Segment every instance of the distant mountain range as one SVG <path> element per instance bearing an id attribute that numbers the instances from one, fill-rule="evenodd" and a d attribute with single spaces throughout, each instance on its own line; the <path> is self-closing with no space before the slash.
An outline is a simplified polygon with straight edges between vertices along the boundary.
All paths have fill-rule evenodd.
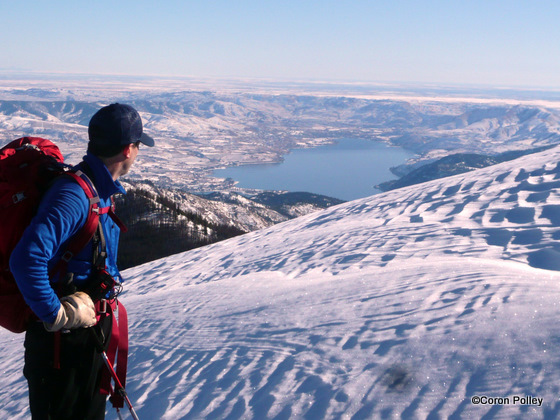
<path id="1" fill-rule="evenodd" d="M 218 191 L 236 191 L 231 181 L 213 176 L 214 169 L 247 164 L 280 162 L 290 150 L 321 145 L 348 138 L 358 138 L 383 142 L 412 151 L 417 155 L 414 160 L 395 170 L 398 175 L 409 173 L 410 169 L 455 153 L 490 155 L 515 150 L 523 150 L 560 143 L 560 108 L 552 102 L 517 100 L 443 97 L 399 96 L 380 98 L 361 96 L 335 96 L 332 91 L 321 95 L 302 91 L 266 93 L 177 89 L 168 89 L 163 82 L 152 89 L 131 89 L 115 84 L 98 91 L 86 87 L 15 88 L 0 90 L 0 145 L 22 135 L 39 135 L 57 141 L 70 162 L 80 160 L 87 138 L 87 121 L 99 106 L 114 101 L 131 103 L 141 112 L 147 132 L 156 138 L 159 147 L 141 152 L 139 165 L 129 174 L 132 180 L 151 180 L 158 185 L 199 193 Z"/>

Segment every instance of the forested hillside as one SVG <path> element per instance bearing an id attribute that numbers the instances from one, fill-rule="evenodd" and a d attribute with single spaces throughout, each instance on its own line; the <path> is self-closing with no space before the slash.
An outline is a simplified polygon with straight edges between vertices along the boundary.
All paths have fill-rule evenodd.
<path id="1" fill-rule="evenodd" d="M 116 202 L 118 214 L 128 228 L 127 232 L 121 235 L 119 250 L 119 268 L 124 269 L 167 256 L 236 236 L 245 232 L 230 224 L 222 224 L 209 222 L 197 213 L 181 210 L 180 205 L 163 195 L 138 188 L 134 188 L 118 198 Z"/>
<path id="2" fill-rule="evenodd" d="M 128 232 L 122 234 L 119 249 L 119 268 L 124 269 L 167 256 L 213 243 L 252 231 L 268 227 L 281 222 L 341 203 L 341 200 L 310 193 L 293 193 L 269 191 L 258 193 L 251 197 L 235 193 L 215 193 L 201 196 L 181 191 L 158 187 L 148 182 L 130 182 L 123 182 L 127 191 L 126 195 L 119 196 L 116 200 L 116 211 L 118 215 L 128 227 Z"/>

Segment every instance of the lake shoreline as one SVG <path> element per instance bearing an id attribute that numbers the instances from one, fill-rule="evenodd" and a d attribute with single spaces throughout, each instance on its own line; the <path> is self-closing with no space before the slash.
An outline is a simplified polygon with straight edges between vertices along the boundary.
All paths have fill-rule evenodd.
<path id="1" fill-rule="evenodd" d="M 401 165 L 417 154 L 382 141 L 369 140 L 358 138 L 341 138 L 329 144 L 312 147 L 293 149 L 277 163 L 256 163 L 239 165 L 213 171 L 214 177 L 230 180 L 234 187 L 240 189 L 299 192 L 304 191 L 336 198 L 348 201 L 380 193 L 382 191 L 374 187 L 383 182 L 398 178 L 390 170 L 395 166 Z"/>

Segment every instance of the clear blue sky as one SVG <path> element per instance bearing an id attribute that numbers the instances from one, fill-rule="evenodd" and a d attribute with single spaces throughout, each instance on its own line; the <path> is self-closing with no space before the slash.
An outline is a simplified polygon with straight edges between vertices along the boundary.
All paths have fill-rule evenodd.
<path id="1" fill-rule="evenodd" d="M 67 1 L 59 0 L 0 0 L 0 69 L 52 72 L 230 77 L 248 77 L 315 80 L 420 82 L 525 86 L 560 87 L 560 1 L 556 0 L 422 0 L 326 0 L 320 1 L 298 0 L 160 0 L 156 1 L 128 0 Z"/>

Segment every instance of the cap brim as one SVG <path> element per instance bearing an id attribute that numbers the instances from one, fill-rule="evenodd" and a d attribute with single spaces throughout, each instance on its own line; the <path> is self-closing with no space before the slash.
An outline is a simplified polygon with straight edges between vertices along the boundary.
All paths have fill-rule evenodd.
<path id="1" fill-rule="evenodd" d="M 140 138 L 139 141 L 145 145 L 151 147 L 153 147 L 155 143 L 154 139 L 146 134 L 144 133 L 143 133 Z"/>

